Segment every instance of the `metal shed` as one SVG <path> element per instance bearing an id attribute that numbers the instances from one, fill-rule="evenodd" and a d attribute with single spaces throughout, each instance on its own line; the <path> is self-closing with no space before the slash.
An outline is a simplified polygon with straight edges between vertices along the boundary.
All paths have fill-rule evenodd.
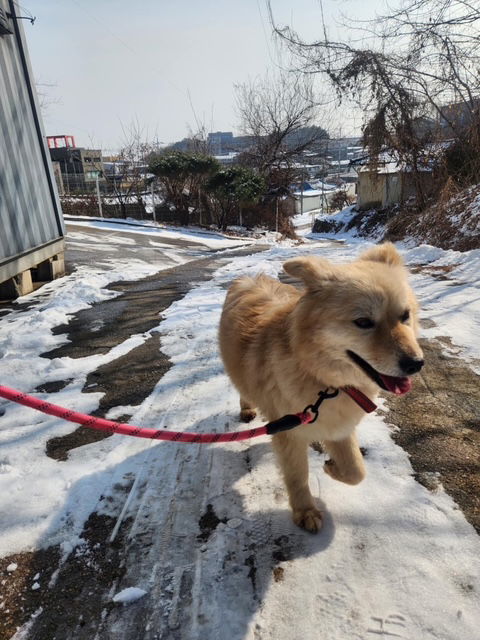
<path id="1" fill-rule="evenodd" d="M 64 274 L 64 241 L 65 229 L 51 163 L 42 124 L 22 25 L 12 0 L 0 0 L 0 299 L 11 298 L 30 292 L 34 287 L 33 283 L 50 280 Z"/>

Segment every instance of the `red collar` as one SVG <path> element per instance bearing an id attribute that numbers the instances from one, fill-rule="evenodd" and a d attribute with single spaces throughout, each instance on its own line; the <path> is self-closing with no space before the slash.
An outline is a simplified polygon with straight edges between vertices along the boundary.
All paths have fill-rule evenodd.
<path id="1" fill-rule="evenodd" d="M 351 386 L 350 386 L 340 388 L 343 391 L 353 399 L 366 413 L 371 413 L 377 409 L 377 405 L 372 401 L 364 394 L 359 390 Z"/>

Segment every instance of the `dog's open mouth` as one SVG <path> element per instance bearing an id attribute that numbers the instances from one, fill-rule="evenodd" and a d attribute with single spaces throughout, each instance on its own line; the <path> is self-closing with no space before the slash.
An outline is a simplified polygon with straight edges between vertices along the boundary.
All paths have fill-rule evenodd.
<path id="1" fill-rule="evenodd" d="M 382 374 L 375 369 L 367 362 L 357 354 L 347 349 L 347 353 L 351 360 L 356 364 L 375 382 L 383 389 L 397 395 L 402 395 L 411 390 L 412 384 L 411 379 L 407 377 L 395 377 Z"/>

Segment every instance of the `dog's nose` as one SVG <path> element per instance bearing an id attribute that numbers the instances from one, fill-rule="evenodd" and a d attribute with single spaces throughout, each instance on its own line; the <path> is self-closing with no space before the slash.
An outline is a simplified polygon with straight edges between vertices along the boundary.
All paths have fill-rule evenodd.
<path id="1" fill-rule="evenodd" d="M 424 359 L 418 359 L 412 358 L 408 356 L 403 356 L 399 361 L 399 365 L 403 372 L 404 372 L 408 375 L 412 375 L 420 371 L 424 364 Z"/>

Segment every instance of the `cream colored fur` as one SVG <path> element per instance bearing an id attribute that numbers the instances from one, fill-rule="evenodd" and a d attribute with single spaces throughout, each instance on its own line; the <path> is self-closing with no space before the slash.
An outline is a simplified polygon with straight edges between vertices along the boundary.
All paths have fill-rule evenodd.
<path id="1" fill-rule="evenodd" d="M 220 322 L 220 347 L 226 370 L 240 394 L 241 418 L 246 422 L 254 417 L 257 409 L 269 421 L 291 413 L 296 413 L 315 401 L 319 391 L 328 387 L 338 388 L 349 385 L 356 387 L 373 400 L 380 389 L 346 354 L 347 349 L 353 350 L 381 373 L 393 376 L 403 376 L 397 361 L 403 356 L 422 358 L 422 353 L 417 342 L 417 302 L 407 282 L 407 274 L 400 257 L 393 245 L 388 243 L 369 250 L 352 263 L 337 265 L 318 257 L 300 257 L 289 260 L 283 265 L 286 272 L 303 281 L 306 289 L 300 290 L 263 275 L 254 278 L 244 277 L 234 282 L 228 291 Z M 338 396 L 323 403 L 317 421 L 274 436 L 273 443 L 284 477 L 295 522 L 310 531 L 320 530 L 322 518 L 308 487 L 308 445 L 320 440 L 331 458 L 323 468 L 331 477 L 349 484 L 358 484 L 366 474 L 354 430 L 364 415 L 363 411 L 346 393 L 340 392 Z M 364 316 L 375 320 L 375 329 L 360 329 L 353 321 Z M 401 317 L 408 308 L 411 318 L 403 323 Z"/>

